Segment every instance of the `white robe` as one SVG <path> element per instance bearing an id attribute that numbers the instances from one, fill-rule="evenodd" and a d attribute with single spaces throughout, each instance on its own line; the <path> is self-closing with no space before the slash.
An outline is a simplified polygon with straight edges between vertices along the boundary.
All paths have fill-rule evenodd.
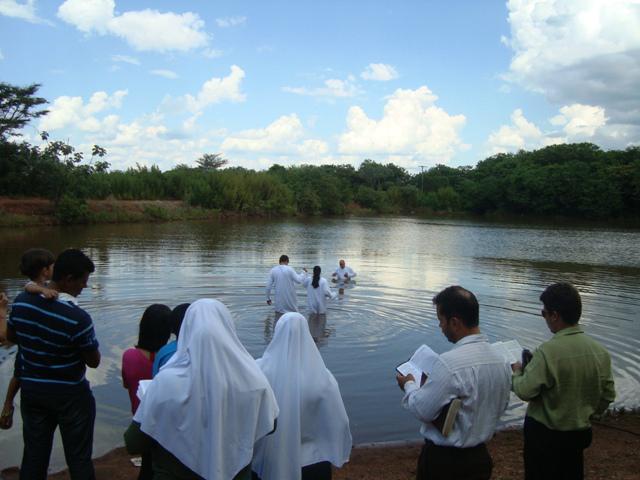
<path id="1" fill-rule="evenodd" d="M 303 273 L 297 274 L 293 268 L 287 265 L 279 265 L 272 268 L 267 281 L 266 290 L 266 299 L 271 301 L 271 290 L 275 288 L 275 293 L 273 303 L 276 312 L 280 313 L 293 312 L 297 312 L 296 284 L 301 284 L 306 275 Z"/>
<path id="2" fill-rule="evenodd" d="M 331 291 L 325 278 L 320 278 L 318 287 L 314 288 L 312 284 L 313 276 L 307 276 L 303 281 L 303 285 L 307 290 L 307 305 L 309 313 L 325 314 L 327 309 L 326 304 L 326 297 L 333 299 L 337 297 L 337 293 Z"/>
<path id="3" fill-rule="evenodd" d="M 208 480 L 229 480 L 250 463 L 255 442 L 272 431 L 279 411 L 273 392 L 267 380 L 255 361 L 239 341 L 228 309 L 217 300 L 203 299 L 195 302 L 188 308 L 181 329 L 176 352 L 149 384 L 133 420 L 141 424 L 141 430 L 153 438 L 187 467 Z"/>
<path id="4" fill-rule="evenodd" d="M 348 461 L 352 444 L 348 419 L 336 380 L 326 367 L 309 331 L 306 319 L 300 313 L 289 313 L 282 316 L 276 324 L 274 335 L 262 358 L 257 361 L 272 386 L 281 410 L 276 431 L 256 443 L 252 468 L 264 480 L 300 480 L 302 467 L 327 460 L 338 468 Z"/>
<path id="5" fill-rule="evenodd" d="M 337 281 L 342 282 L 353 279 L 353 278 L 357 276 L 356 272 L 352 271 L 354 270 L 347 266 L 344 267 L 346 268 L 342 268 L 338 267 L 335 271 L 332 276 L 337 277 Z M 347 278 L 345 278 L 345 273 L 347 276 Z"/>

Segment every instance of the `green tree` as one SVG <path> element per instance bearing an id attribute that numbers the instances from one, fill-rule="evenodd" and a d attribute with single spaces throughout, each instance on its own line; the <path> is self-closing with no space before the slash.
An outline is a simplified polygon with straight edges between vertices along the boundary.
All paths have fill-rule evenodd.
<path id="1" fill-rule="evenodd" d="M 216 170 L 228 164 L 228 159 L 223 158 L 222 154 L 218 153 L 211 154 L 205 153 L 196 161 L 198 168 L 206 170 Z"/>
<path id="2" fill-rule="evenodd" d="M 31 120 L 47 114 L 49 110 L 37 110 L 40 106 L 48 103 L 46 99 L 35 96 L 41 84 L 32 84 L 26 87 L 15 86 L 1 81 L 0 86 L 0 140 L 4 141 L 10 135 L 20 136 L 19 130 L 23 128 Z"/>

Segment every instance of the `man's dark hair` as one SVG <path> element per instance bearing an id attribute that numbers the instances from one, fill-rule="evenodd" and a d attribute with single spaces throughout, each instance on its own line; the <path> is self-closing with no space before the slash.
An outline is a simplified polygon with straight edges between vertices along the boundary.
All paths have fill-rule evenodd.
<path id="1" fill-rule="evenodd" d="M 177 337 L 179 336 L 179 332 L 187 310 L 190 305 L 189 303 L 185 303 L 178 305 L 172 310 L 170 320 L 171 328 L 171 332 Z"/>
<path id="2" fill-rule="evenodd" d="M 55 283 L 70 275 L 72 279 L 78 279 L 88 273 L 92 273 L 96 270 L 94 264 L 88 256 L 78 249 L 67 249 L 61 253 L 55 261 L 52 279 Z"/>
<path id="3" fill-rule="evenodd" d="M 170 322 L 171 318 L 171 310 L 168 306 L 160 304 L 151 304 L 144 312 L 139 325 L 139 335 L 136 347 L 152 352 L 157 352 L 160 348 L 166 344 L 170 336 L 171 330 Z"/>
<path id="4" fill-rule="evenodd" d="M 289 257 L 286 255 L 281 255 L 279 259 L 279 263 L 282 263 L 289 262 Z"/>
<path id="5" fill-rule="evenodd" d="M 544 292 L 540 295 L 540 300 L 543 304 L 546 310 L 550 312 L 557 312 L 565 323 L 571 325 L 577 324 L 581 316 L 582 308 L 581 298 L 577 289 L 571 283 L 555 283 L 546 288 Z"/>
<path id="6" fill-rule="evenodd" d="M 444 289 L 433 298 L 433 303 L 437 308 L 439 313 L 444 316 L 447 320 L 453 317 L 458 317 L 468 329 L 479 326 L 479 304 L 474 294 L 460 286 L 451 286 Z"/>
<path id="7" fill-rule="evenodd" d="M 39 248 L 35 248 L 25 251 L 21 257 L 20 268 L 21 273 L 34 281 L 43 268 L 48 267 L 55 262 L 55 258 L 52 252 L 48 250 Z"/>

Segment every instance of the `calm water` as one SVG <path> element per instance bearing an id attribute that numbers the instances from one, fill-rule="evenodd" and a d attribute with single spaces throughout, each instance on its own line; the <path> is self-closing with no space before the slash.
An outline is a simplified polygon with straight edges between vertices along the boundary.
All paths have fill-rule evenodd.
<path id="1" fill-rule="evenodd" d="M 432 221 L 402 218 L 256 222 L 198 223 L 0 230 L 0 289 L 15 297 L 26 281 L 16 271 L 20 255 L 27 247 L 45 247 L 55 252 L 72 246 L 84 249 L 96 263 L 96 271 L 79 301 L 94 319 L 103 357 L 100 368 L 88 372 L 98 406 L 94 452 L 96 456 L 122 443 L 122 433 L 130 420 L 129 400 L 120 380 L 121 353 L 136 342 L 138 320 L 150 303 L 179 304 L 203 297 L 217 298 L 227 305 L 235 317 L 238 335 L 250 353 L 259 358 L 272 334 L 274 315 L 264 300 L 264 285 L 268 272 L 283 252 L 290 256 L 293 268 L 321 266 L 327 278 L 342 256 L 358 273 L 357 282 L 330 304 L 325 325 L 313 325 L 321 333 L 320 352 L 341 386 L 355 443 L 418 438 L 418 422 L 400 409 L 401 394 L 395 382 L 394 368 L 424 342 L 440 353 L 451 348 L 439 330 L 430 298 L 449 284 L 460 284 L 475 292 L 481 304 L 481 328 L 494 341 L 516 338 L 524 347 L 532 348 L 550 337 L 540 313 L 539 294 L 551 282 L 565 280 L 576 284 L 584 296 L 583 324 L 612 354 L 618 394 L 616 406 L 638 407 L 640 397 L 640 231 L 606 229 L 485 224 L 461 221 Z M 19 463 L 22 449 L 20 414 L 16 413 L 12 430 L 0 432 L 0 468 Z M 513 424 L 522 420 L 524 405 L 513 398 L 503 424 Z M 2 397 L 12 371 L 12 358 L 0 364 L 0 386 Z M 59 441 L 55 446 L 52 468 L 64 465 Z M 305 294 L 299 287 L 298 302 L 304 314 Z"/>

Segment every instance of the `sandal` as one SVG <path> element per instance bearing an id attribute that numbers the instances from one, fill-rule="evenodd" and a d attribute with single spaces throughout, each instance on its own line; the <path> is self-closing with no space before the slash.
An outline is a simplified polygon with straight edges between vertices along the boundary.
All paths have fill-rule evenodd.
<path id="1" fill-rule="evenodd" d="M 14 405 L 7 406 L 5 405 L 0 416 L 0 429 L 7 429 L 11 428 L 13 421 Z"/>

